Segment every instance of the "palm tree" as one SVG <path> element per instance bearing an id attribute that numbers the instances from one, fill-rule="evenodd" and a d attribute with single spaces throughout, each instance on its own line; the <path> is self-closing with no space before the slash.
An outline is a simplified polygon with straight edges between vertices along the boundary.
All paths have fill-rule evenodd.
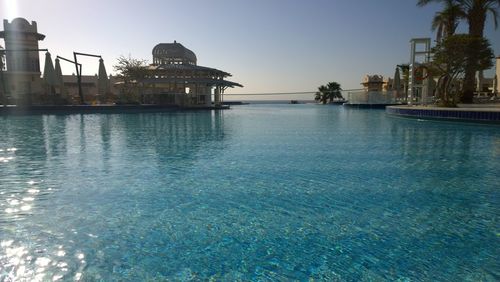
<path id="1" fill-rule="evenodd" d="M 326 103 L 328 99 L 328 89 L 326 86 L 322 85 L 319 87 L 318 88 L 318 92 L 316 92 L 315 97 L 315 101 L 318 101 L 322 103 L 322 104 L 326 104 Z"/>
<path id="2" fill-rule="evenodd" d="M 326 87 L 327 87 L 328 93 L 329 102 L 331 103 L 335 100 L 333 99 L 343 99 L 343 97 L 341 93 L 342 89 L 339 83 L 335 82 L 329 82 Z"/>
<path id="3" fill-rule="evenodd" d="M 469 35 L 476 37 L 483 37 L 487 13 L 490 12 L 493 18 L 494 26 L 496 29 L 498 25 L 497 19 L 498 17 L 497 11 L 500 6 L 500 0 L 461 0 L 466 9 L 467 19 L 469 26 Z M 473 103 L 473 96 L 476 70 L 472 66 L 471 62 L 466 70 L 464 78 L 464 88 L 462 102 L 469 103 Z"/>
<path id="4" fill-rule="evenodd" d="M 436 32 L 436 41 L 439 42 L 443 39 L 454 34 L 459 23 L 459 20 L 465 18 L 465 14 L 460 6 L 456 4 L 454 0 L 444 0 L 445 6 L 443 10 L 436 13 L 432 23 L 432 30 Z"/>
<path id="5" fill-rule="evenodd" d="M 340 84 L 336 82 L 329 82 L 326 86 L 322 85 L 318 88 L 318 92 L 315 93 L 315 101 L 321 102 L 322 104 L 326 104 L 328 100 L 331 104 L 335 99 L 343 99 L 343 97 L 341 93 L 342 90 Z"/>
<path id="6" fill-rule="evenodd" d="M 432 30 L 436 32 L 436 42 L 439 44 L 449 37 L 454 35 L 457 28 L 460 20 L 467 18 L 461 6 L 457 2 L 456 0 L 442 0 L 439 2 L 443 2 L 445 8 L 441 11 L 436 13 L 433 19 L 432 26 Z M 437 90 L 436 95 L 441 98 L 444 94 L 445 90 L 444 86 L 447 85 L 447 81 L 449 80 L 449 77 L 445 76 L 438 80 Z M 424 1 L 420 0 L 417 4 L 421 6 L 426 4 L 430 1 Z M 449 71 L 445 72 L 448 73 Z"/>
<path id="7" fill-rule="evenodd" d="M 462 0 L 463 4 L 466 12 L 467 17 L 467 21 L 469 25 L 469 35 L 477 37 L 483 37 L 484 30 L 486 19 L 488 12 L 490 12 L 493 18 L 494 23 L 494 27 L 497 28 L 498 24 L 497 20 L 498 16 L 497 10 L 500 6 L 500 0 Z"/>
<path id="8" fill-rule="evenodd" d="M 484 30 L 486 19 L 488 12 L 492 14 L 495 28 L 498 26 L 497 19 L 498 16 L 497 11 L 500 6 L 500 0 L 418 0 L 417 5 L 420 6 L 424 6 L 432 2 L 443 3 L 445 4 L 445 9 L 435 15 L 443 14 L 449 16 L 459 16 L 455 19 L 465 18 L 469 25 L 469 35 L 479 37 L 483 37 Z M 448 27 L 452 27 L 454 25 L 449 25 Z"/>
<path id="9" fill-rule="evenodd" d="M 500 0 L 418 0 L 417 5 L 422 6 L 432 2 L 450 2 L 459 7 L 468 23 L 469 27 L 469 35 L 476 37 L 483 37 L 486 18 L 488 13 L 491 13 L 494 23 L 495 29 L 497 26 L 498 9 L 500 6 Z M 476 70 L 472 66 L 471 62 L 465 73 L 464 82 L 464 88 L 462 102 L 468 103 L 472 102 L 474 87 Z"/>

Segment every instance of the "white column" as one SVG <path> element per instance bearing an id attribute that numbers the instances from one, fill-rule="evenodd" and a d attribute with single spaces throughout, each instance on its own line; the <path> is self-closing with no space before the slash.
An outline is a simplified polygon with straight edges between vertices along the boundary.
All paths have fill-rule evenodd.
<path id="1" fill-rule="evenodd" d="M 412 101 L 414 93 L 414 84 L 415 80 L 414 76 L 415 62 L 415 50 L 416 44 L 414 40 L 410 40 L 411 48 L 411 52 L 409 70 L 409 74 L 408 91 L 408 95 L 407 99 L 408 105 L 410 105 L 411 106 L 413 101 Z"/>
<path id="2" fill-rule="evenodd" d="M 500 60 L 500 56 L 496 58 L 496 89 L 494 89 L 494 93 L 495 92 L 497 96 L 499 92 L 500 93 Z"/>
<path id="3" fill-rule="evenodd" d="M 423 69 L 423 76 L 425 77 L 427 76 L 422 83 L 422 96 L 421 94 L 422 99 L 421 104 L 425 105 L 427 104 L 427 100 L 431 93 L 431 86 L 430 79 L 433 79 L 429 77 L 428 78 L 428 73 L 427 69 Z M 424 39 L 422 40 L 425 46 L 424 55 L 424 64 L 428 63 L 430 58 L 430 39 L 428 40 Z"/>
<path id="4" fill-rule="evenodd" d="M 221 99 L 220 97 L 221 93 L 220 86 L 216 86 L 214 94 L 214 100 L 215 100 L 214 102 L 215 106 L 220 106 L 221 104 Z"/>

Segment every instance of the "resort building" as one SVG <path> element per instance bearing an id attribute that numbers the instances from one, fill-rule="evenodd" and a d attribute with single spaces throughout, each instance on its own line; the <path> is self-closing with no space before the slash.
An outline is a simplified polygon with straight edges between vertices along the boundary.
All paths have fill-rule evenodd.
<path id="1" fill-rule="evenodd" d="M 81 76 L 79 87 L 77 75 L 62 75 L 59 58 L 55 59 L 55 69 L 50 54 L 46 49 L 39 49 L 38 42 L 44 39 L 45 35 L 38 33 L 36 21 L 29 23 L 26 19 L 16 18 L 10 23 L 4 19 L 4 30 L 0 32 L 0 36 L 5 42 L 5 48 L 0 55 L 5 56 L 6 64 L 0 64 L 0 97 L 3 103 L 20 105 L 27 104 L 78 104 L 83 101 L 87 104 L 123 102 L 131 101 L 123 98 L 131 92 L 118 77 L 107 76 L 101 57 L 99 68 L 99 75 Z M 145 68 L 143 78 L 132 81 L 133 87 L 132 95 L 136 103 L 171 105 L 190 107 L 201 107 L 218 106 L 222 104 L 224 91 L 231 87 L 242 87 L 241 84 L 226 80 L 231 74 L 217 69 L 197 65 L 197 58 L 194 52 L 174 41 L 173 43 L 162 43 L 155 46 L 152 51 L 153 63 Z M 44 74 L 41 78 L 39 51 L 46 51 Z"/>
<path id="2" fill-rule="evenodd" d="M 363 90 L 366 92 L 371 91 L 390 91 L 395 90 L 395 87 L 398 88 L 402 89 L 403 84 L 402 86 L 401 79 L 398 86 L 397 87 L 394 83 L 394 79 L 390 77 L 385 77 L 381 75 L 376 74 L 374 75 L 365 75 L 362 80 L 361 85 L 363 86 Z"/>
<path id="3" fill-rule="evenodd" d="M 116 102 L 125 103 L 135 102 L 143 104 L 150 104 L 169 105 L 185 107 L 209 107 L 213 104 L 220 105 L 223 101 L 222 96 L 227 87 L 243 87 L 239 84 L 224 79 L 232 74 L 216 69 L 197 65 L 197 58 L 194 52 L 174 41 L 174 43 L 162 43 L 155 46 L 152 51 L 153 63 L 146 67 L 144 78 L 131 82 L 133 90 L 127 88 L 124 82 L 118 77 L 109 75 L 109 86 L 106 91 L 99 90 L 99 76 L 81 76 L 81 83 L 82 90 L 86 103 L 93 104 Z M 77 78 L 75 74 L 63 76 L 64 86 L 64 92 L 70 103 L 76 104 L 79 100 Z M 132 92 L 132 99 L 124 98 Z"/>
<path id="4" fill-rule="evenodd" d="M 153 63 L 146 67 L 144 78 L 130 82 L 134 87 L 127 86 L 119 77 L 109 75 L 108 80 L 108 87 L 106 91 L 99 89 L 99 76 L 81 76 L 81 85 L 85 103 L 94 104 L 115 102 L 126 103 L 134 102 L 144 104 L 171 105 L 185 107 L 209 107 L 213 104 L 220 105 L 223 101 L 222 96 L 227 87 L 243 87 L 239 84 L 224 79 L 232 74 L 216 69 L 197 65 L 197 58 L 194 52 L 174 41 L 174 43 L 162 43 L 155 46 L 152 51 Z M 77 78 L 75 74 L 63 76 L 64 92 L 70 103 L 79 103 Z M 133 97 L 123 98 L 129 94 Z"/>
<path id="5" fill-rule="evenodd" d="M 361 91 L 349 91 L 347 94 L 347 98 L 348 102 L 344 105 L 350 106 L 377 105 L 395 104 L 400 103 L 402 99 L 402 95 L 404 95 L 403 84 L 399 76 L 399 72 L 398 70 L 396 79 L 390 78 L 389 77 L 385 78 L 381 75 L 376 74 L 372 75 L 365 75 L 362 79 L 361 85 L 364 87 Z"/>
<path id="6" fill-rule="evenodd" d="M 5 43 L 5 52 L 6 70 L 1 70 L 0 85 L 1 83 L 0 92 L 4 98 L 15 104 L 30 104 L 35 101 L 43 91 L 39 59 L 39 47 L 38 42 L 44 39 L 45 35 L 38 33 L 37 28 L 37 24 L 34 20 L 30 24 L 26 19 L 20 18 L 15 18 L 10 24 L 7 19 L 3 21 L 4 30 L 0 32 L 0 38 L 3 38 Z"/>
<path id="7" fill-rule="evenodd" d="M 152 51 L 153 60 L 153 64 L 147 67 L 145 78 L 140 81 L 143 88 L 141 92 L 141 102 L 147 104 L 167 104 L 191 107 L 201 106 L 202 107 L 211 106 L 213 102 L 217 106 L 221 105 L 223 101 L 223 94 L 226 89 L 230 87 L 242 87 L 242 85 L 225 79 L 232 74 L 217 69 L 197 65 L 197 58 L 194 52 L 185 47 L 180 43 L 175 41 L 172 43 L 161 43 L 155 46 Z M 212 102 L 212 95 L 214 98 Z"/>
<path id="8" fill-rule="evenodd" d="M 375 74 L 376 75 L 365 75 L 363 78 L 361 83 L 363 87 L 364 91 L 368 92 L 371 91 L 382 91 L 384 82 L 383 76 Z"/>
<path id="9" fill-rule="evenodd" d="M 26 105 L 55 104 L 80 104 L 78 86 L 78 80 L 76 76 L 62 76 L 59 57 L 55 61 L 55 68 L 50 54 L 47 49 L 39 49 L 38 41 L 43 40 L 46 36 L 37 32 L 37 24 L 34 20 L 30 24 L 25 18 L 15 18 L 10 24 L 7 19 L 3 21 L 4 30 L 0 32 L 0 38 L 4 38 L 5 48 L 0 54 L 4 56 L 6 63 L 0 70 L 0 93 L 1 103 L 7 104 Z M 101 59 L 99 67 L 99 77 L 83 76 L 81 82 L 83 96 L 93 103 L 102 101 L 101 97 L 111 93 L 108 87 L 103 87 L 103 81 L 106 86 L 110 85 Z M 43 79 L 41 76 L 39 52 L 45 52 L 45 61 Z"/>
<path id="10" fill-rule="evenodd" d="M 389 77 L 383 78 L 382 90 L 385 91 L 389 91 L 393 89 L 393 85 L 394 79 Z"/>
<path id="11" fill-rule="evenodd" d="M 88 104 L 103 104 L 116 102 L 119 98 L 119 93 L 120 89 L 119 86 L 122 80 L 115 76 L 109 75 L 108 78 L 108 87 L 104 90 L 99 88 L 100 82 L 99 84 L 100 79 L 98 75 L 81 75 L 81 84 L 84 100 Z M 79 104 L 79 91 L 76 74 L 71 75 L 62 75 L 63 85 L 62 93 L 64 97 L 66 97 L 69 104 Z"/>

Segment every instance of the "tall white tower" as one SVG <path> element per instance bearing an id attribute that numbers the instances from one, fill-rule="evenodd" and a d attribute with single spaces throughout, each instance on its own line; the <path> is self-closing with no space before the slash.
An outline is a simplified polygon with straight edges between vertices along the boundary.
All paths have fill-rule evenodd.
<path id="1" fill-rule="evenodd" d="M 410 40 L 411 49 L 410 66 L 409 72 L 408 99 L 408 104 L 411 105 L 415 102 L 420 103 L 426 103 L 427 98 L 429 95 L 429 90 L 430 86 L 429 79 L 425 77 L 428 75 L 426 70 L 422 66 L 430 61 L 431 38 L 414 38 Z M 421 72 L 418 77 L 416 74 L 418 72 Z"/>

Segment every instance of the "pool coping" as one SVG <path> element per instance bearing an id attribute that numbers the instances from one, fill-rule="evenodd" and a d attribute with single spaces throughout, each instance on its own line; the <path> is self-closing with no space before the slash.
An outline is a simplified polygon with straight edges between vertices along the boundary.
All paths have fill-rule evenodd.
<path id="1" fill-rule="evenodd" d="M 500 105 L 492 104 L 494 105 L 481 105 L 461 105 L 457 108 L 450 108 L 431 106 L 410 106 L 406 105 L 402 106 L 386 106 L 386 113 L 390 115 L 411 118 L 448 121 L 474 122 L 479 123 L 500 124 Z"/>
<path id="2" fill-rule="evenodd" d="M 398 104 L 393 103 L 387 104 L 389 103 L 381 103 L 379 104 L 375 103 L 371 104 L 369 103 L 365 103 L 351 104 L 347 102 L 342 104 L 343 106 L 351 108 L 368 109 L 384 109 L 389 106 L 398 106 L 402 104 L 396 103 Z"/>

